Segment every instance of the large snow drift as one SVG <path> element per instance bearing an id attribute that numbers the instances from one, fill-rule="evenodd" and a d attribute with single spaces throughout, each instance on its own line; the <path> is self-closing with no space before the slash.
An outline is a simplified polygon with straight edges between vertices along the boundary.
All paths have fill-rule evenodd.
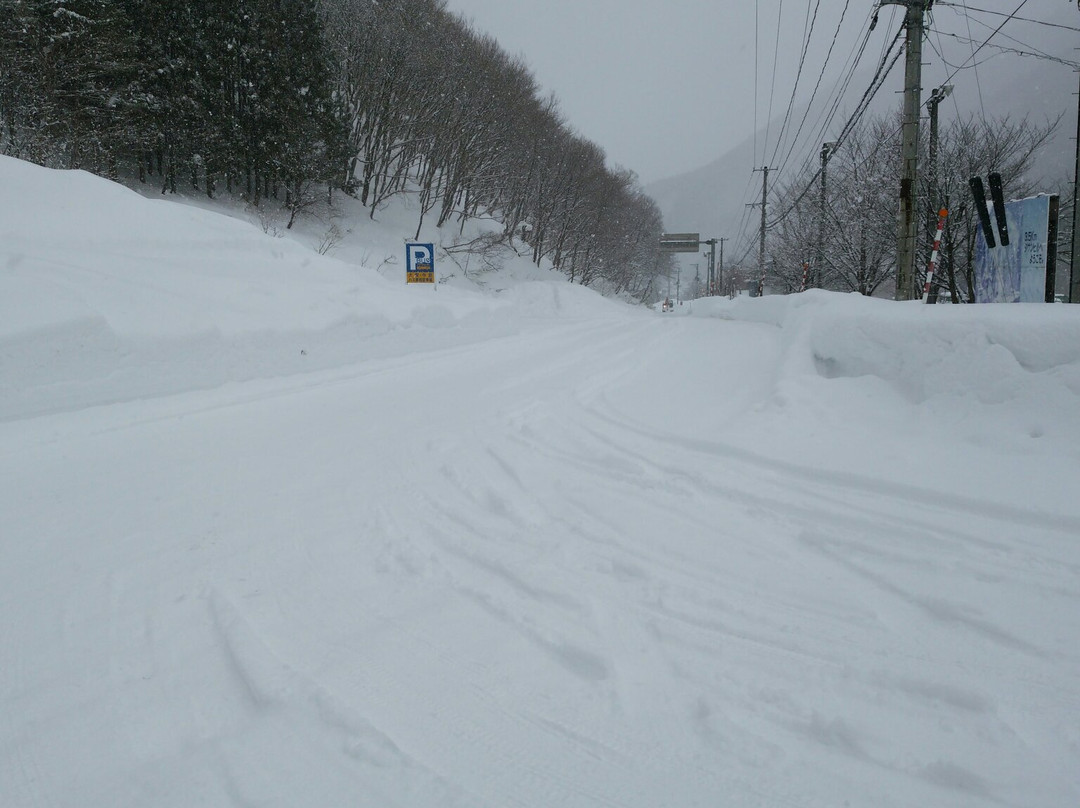
<path id="1" fill-rule="evenodd" d="M 693 301 L 667 316 L 622 306 L 562 283 L 489 284 L 505 291 L 407 289 L 359 263 L 328 258 L 225 216 L 140 196 L 84 174 L 52 172 L 0 158 L 0 805 L 7 806 L 628 806 L 1077 806 L 1080 798 L 1080 309 L 1065 306 L 921 307 L 821 293 L 759 300 Z"/>

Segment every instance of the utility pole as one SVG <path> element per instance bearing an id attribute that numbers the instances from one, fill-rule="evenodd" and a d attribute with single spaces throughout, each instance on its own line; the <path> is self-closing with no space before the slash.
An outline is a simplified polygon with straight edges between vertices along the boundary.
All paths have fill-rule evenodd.
<path id="1" fill-rule="evenodd" d="M 1070 257 L 1071 264 L 1069 302 L 1080 304 L 1080 266 L 1077 259 L 1078 231 L 1080 231 L 1080 206 L 1078 206 L 1078 194 L 1077 189 L 1080 184 L 1080 92 L 1078 92 L 1078 110 L 1077 117 L 1076 150 L 1074 173 L 1073 204 L 1073 226 Z"/>
<path id="2" fill-rule="evenodd" d="M 716 244 L 718 239 L 713 238 L 701 242 L 710 246 L 710 252 L 707 254 L 709 259 L 708 272 L 708 287 L 707 296 L 711 296 L 715 294 L 716 276 L 715 270 L 716 264 Z"/>
<path id="3" fill-rule="evenodd" d="M 902 169 L 897 234 L 897 266 L 895 300 L 911 300 L 914 296 L 914 275 L 915 253 L 918 220 L 915 208 L 915 193 L 917 170 L 920 98 L 921 94 L 921 55 L 925 10 L 930 0 L 884 0 L 884 4 L 906 5 L 906 52 L 902 139 Z"/>
<path id="4" fill-rule="evenodd" d="M 759 246 L 759 272 L 758 297 L 763 297 L 765 276 L 765 242 L 766 226 L 768 179 L 768 174 L 770 170 L 769 166 L 764 166 L 760 169 L 753 169 L 754 172 L 761 171 L 763 175 L 761 210 L 760 241 Z M 758 203 L 750 203 L 750 206 L 754 206 Z"/>
<path id="5" fill-rule="evenodd" d="M 824 142 L 820 153 L 821 163 L 820 202 L 819 215 L 819 227 L 815 268 L 808 285 L 820 288 L 823 282 L 824 254 L 824 243 L 826 223 L 827 189 L 827 166 L 830 155 L 838 146 L 837 142 Z"/>
<path id="6" fill-rule="evenodd" d="M 717 238 L 713 238 L 708 240 L 710 247 L 710 270 L 713 277 L 713 283 L 710 289 L 710 297 L 717 294 L 716 252 Z"/>
<path id="7" fill-rule="evenodd" d="M 718 280 L 719 294 L 724 294 L 724 285 L 723 278 L 724 280 L 723 265 L 723 245 L 725 241 L 730 239 L 722 237 L 718 239 L 720 248 L 719 253 Z"/>
<path id="8" fill-rule="evenodd" d="M 927 233 L 932 232 L 935 210 L 947 206 L 947 202 L 936 198 L 937 188 L 938 115 L 938 108 L 940 104 L 954 89 L 953 85 L 945 85 L 939 88 L 934 88 L 927 103 L 930 115 L 929 148 L 929 172 L 928 193 L 930 197 L 927 207 Z M 937 294 L 936 290 L 930 286 L 927 293 L 928 302 L 936 302 Z"/>

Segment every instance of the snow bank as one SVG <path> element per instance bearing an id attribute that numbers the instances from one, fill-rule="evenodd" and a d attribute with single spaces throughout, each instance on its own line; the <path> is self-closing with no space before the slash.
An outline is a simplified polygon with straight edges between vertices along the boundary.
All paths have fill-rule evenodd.
<path id="1" fill-rule="evenodd" d="M 699 315 L 776 325 L 783 333 L 785 373 L 795 377 L 808 374 L 828 379 L 874 378 L 884 382 L 911 404 L 938 415 L 958 406 L 971 416 L 984 411 L 985 405 L 1013 405 L 1019 410 L 1051 416 L 1067 427 L 1080 397 L 1080 307 L 1035 304 L 955 306 L 898 305 L 894 302 L 813 290 L 800 295 L 708 302 L 699 308 Z"/>
<path id="2" fill-rule="evenodd" d="M 313 251 L 288 239 L 275 238 L 246 223 L 222 214 L 162 200 L 149 200 L 118 185 L 82 172 L 58 172 L 4 157 L 0 161 L 0 186 L 5 216 L 1 223 L 0 266 L 4 266 L 0 316 L 0 338 L 90 317 L 102 317 L 116 335 L 185 336 L 212 331 L 228 336 L 265 330 L 292 331 L 318 330 L 348 319 L 381 320 L 398 325 L 433 316 L 423 312 L 437 308 L 456 319 L 491 302 L 440 288 L 437 299 L 432 288 L 409 288 Z"/>
<path id="3" fill-rule="evenodd" d="M 893 384 L 914 402 L 945 394 L 969 393 L 988 403 L 999 400 L 1009 392 L 1024 388 L 1034 375 L 1051 372 L 1063 377 L 1064 384 L 1078 393 L 1076 373 L 1080 364 L 1080 307 L 1033 304 L 966 306 L 928 306 L 916 303 L 902 305 L 858 295 L 841 295 L 813 290 L 800 295 L 745 299 L 705 306 L 703 314 L 735 320 L 767 323 L 783 328 L 789 335 L 788 350 L 800 353 L 807 369 L 811 359 L 818 373 L 828 377 L 876 376 Z"/>
<path id="4" fill-rule="evenodd" d="M 501 298 L 513 304 L 515 312 L 522 316 L 539 317 L 591 318 L 606 315 L 625 317 L 628 312 L 625 304 L 598 296 L 594 291 L 575 284 L 529 280 L 515 285 L 500 293 Z"/>
<path id="5" fill-rule="evenodd" d="M 276 238 L 248 222 L 210 210 L 144 196 L 82 171 L 61 172 L 0 156 L 0 325 L 0 420 L 275 375 L 330 368 L 355 361 L 465 344 L 477 337 L 470 319 L 479 314 L 494 315 L 508 333 L 526 317 L 583 316 L 599 297 L 594 292 L 562 282 L 534 280 L 503 292 L 478 293 L 476 283 L 405 286 L 400 266 L 392 266 L 394 280 L 379 271 L 320 254 L 290 238 Z M 381 254 L 402 242 L 392 231 L 365 220 L 361 232 L 378 232 L 371 247 L 352 246 L 349 256 Z M 542 277 L 514 262 L 512 277 Z"/>
<path id="6" fill-rule="evenodd" d="M 776 330 L 779 347 L 767 389 L 761 393 L 754 418 L 746 420 L 733 438 L 744 446 L 789 459 L 839 475 L 858 474 L 873 491 L 920 480 L 930 490 L 911 494 L 927 501 L 931 491 L 951 491 L 954 497 L 982 498 L 988 492 L 1009 493 L 1039 512 L 1051 513 L 1065 500 L 1074 465 L 1080 454 L 1080 307 L 1030 304 L 959 306 L 907 304 L 813 290 L 799 295 L 695 301 L 694 316 L 757 324 Z"/>

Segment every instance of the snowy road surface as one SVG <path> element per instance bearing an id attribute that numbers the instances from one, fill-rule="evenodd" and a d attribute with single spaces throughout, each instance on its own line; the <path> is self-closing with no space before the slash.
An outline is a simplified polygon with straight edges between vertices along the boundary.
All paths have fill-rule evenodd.
<path id="1" fill-rule="evenodd" d="M 236 341 L 173 334 L 150 353 L 92 346 L 91 375 L 40 364 L 6 376 L 0 434 L 0 805 L 14 808 L 134 806 L 529 806 L 1049 806 L 1080 805 L 1080 447 L 1080 349 L 1039 347 L 1046 333 L 1080 335 L 1080 321 L 1066 314 L 926 319 L 921 312 L 821 294 L 793 303 L 700 304 L 693 316 L 659 315 L 609 304 L 576 287 L 531 283 L 467 314 L 448 313 L 365 339 L 325 337 L 307 369 L 283 351 L 277 371 L 216 381 L 186 360 L 193 352 L 236 357 Z M 59 340 L 26 327 L 3 336 L 7 368 L 26 345 Z M 919 327 L 957 366 L 919 360 Z M 266 368 L 286 332 L 267 332 Z"/>

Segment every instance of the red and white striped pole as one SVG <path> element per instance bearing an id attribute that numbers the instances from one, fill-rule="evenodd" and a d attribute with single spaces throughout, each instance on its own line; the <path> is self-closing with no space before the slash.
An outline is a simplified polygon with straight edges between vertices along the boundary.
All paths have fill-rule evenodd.
<path id="1" fill-rule="evenodd" d="M 939 215 L 935 237 L 931 257 L 929 262 L 924 290 L 924 301 L 930 303 L 930 291 L 939 253 L 941 237 L 948 212 L 946 208 L 939 209 Z"/>
<path id="2" fill-rule="evenodd" d="M 808 276 L 810 266 L 809 262 L 804 261 L 803 266 L 802 280 L 800 289 L 800 293 L 806 290 L 807 286 Z"/>

